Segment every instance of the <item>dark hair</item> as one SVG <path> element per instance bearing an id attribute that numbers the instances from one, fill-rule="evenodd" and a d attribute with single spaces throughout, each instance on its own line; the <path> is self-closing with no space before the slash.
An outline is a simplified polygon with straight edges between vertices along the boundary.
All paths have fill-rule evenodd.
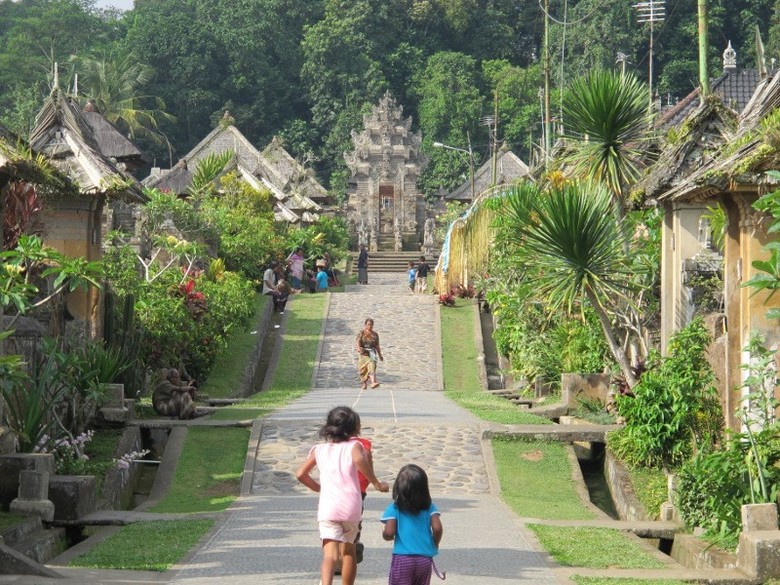
<path id="1" fill-rule="evenodd" d="M 360 429 L 360 416 L 352 408 L 344 406 L 341 406 L 331 409 L 327 416 L 325 424 L 321 428 L 319 432 L 320 437 L 331 442 L 341 442 L 346 441 L 358 434 Z"/>
<path id="2" fill-rule="evenodd" d="M 374 325 L 374 321 L 373 318 L 366 318 L 364 322 L 364 325 L 368 324 L 369 322 L 373 325 Z"/>
<path id="3" fill-rule="evenodd" d="M 278 261 L 274 260 L 273 259 L 270 263 L 270 268 L 273 268 L 271 269 L 278 267 L 279 265 Z"/>
<path id="4" fill-rule="evenodd" d="M 421 255 L 419 259 L 424 262 L 425 262 L 425 257 Z"/>
<path id="5" fill-rule="evenodd" d="M 416 514 L 431 507 L 432 502 L 430 494 L 427 475 L 422 468 L 414 464 L 408 464 L 401 468 L 394 483 L 392 495 L 397 508 L 401 511 L 412 514 Z"/>

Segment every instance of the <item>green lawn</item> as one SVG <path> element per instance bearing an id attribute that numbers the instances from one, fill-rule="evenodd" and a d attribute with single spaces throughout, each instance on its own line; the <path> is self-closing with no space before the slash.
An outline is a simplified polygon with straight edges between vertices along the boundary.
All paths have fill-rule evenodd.
<path id="1" fill-rule="evenodd" d="M 325 295 L 317 295 L 301 294 L 289 305 L 288 318 L 286 323 L 281 354 L 273 375 L 273 383 L 269 389 L 250 396 L 246 402 L 221 409 L 211 419 L 234 420 L 260 416 L 284 405 L 305 394 L 310 390 L 324 312 Z"/>
<path id="2" fill-rule="evenodd" d="M 593 577 L 578 575 L 573 575 L 572 580 L 578 585 L 686 585 L 692 583 L 696 583 L 696 581 L 686 581 L 663 579 L 645 579 L 623 578 Z"/>
<path id="3" fill-rule="evenodd" d="M 213 369 L 204 384 L 199 387 L 199 391 L 212 398 L 225 398 L 233 396 L 239 387 L 245 367 L 257 343 L 258 333 L 254 331 L 262 312 L 271 300 L 267 295 L 257 294 L 254 302 L 255 312 L 250 325 L 247 329 L 233 332 L 227 340 L 227 348 L 218 356 Z"/>
<path id="4" fill-rule="evenodd" d="M 537 536 L 543 546 L 560 565 L 601 569 L 613 568 L 632 569 L 656 569 L 665 568 L 664 564 L 643 549 L 627 535 L 613 529 L 601 528 L 549 526 L 534 524 L 527 525 Z"/>
<path id="5" fill-rule="evenodd" d="M 514 440 L 494 439 L 492 445 L 503 499 L 519 516 L 530 518 L 569 520 L 591 519 L 595 516 L 582 502 L 576 490 L 572 475 L 572 469 L 564 447 L 560 443 L 546 442 L 526 442 Z"/>
<path id="6" fill-rule="evenodd" d="M 165 522 L 142 522 L 122 527 L 118 532 L 93 548 L 85 554 L 71 561 L 69 566 L 133 570 L 164 571 L 181 559 L 213 525 L 214 520 L 184 520 Z"/>
<path id="7" fill-rule="evenodd" d="M 550 420 L 523 411 L 506 399 L 494 396 L 484 391 L 479 378 L 478 352 L 475 341 L 475 308 L 469 299 L 457 299 L 455 307 L 441 307 L 441 328 L 444 387 L 446 395 L 460 405 L 484 420 L 507 424 L 552 424 Z"/>
<path id="8" fill-rule="evenodd" d="M 188 431 L 184 449 L 177 463 L 173 482 L 165 497 L 149 511 L 156 512 L 181 513 L 225 510 L 239 494 L 241 475 L 243 471 L 249 434 L 249 429 L 242 428 L 191 427 Z"/>

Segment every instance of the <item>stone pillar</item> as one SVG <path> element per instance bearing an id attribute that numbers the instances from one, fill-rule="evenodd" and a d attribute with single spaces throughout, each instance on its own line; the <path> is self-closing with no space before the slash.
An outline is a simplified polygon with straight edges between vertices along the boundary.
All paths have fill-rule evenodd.
<path id="1" fill-rule="evenodd" d="M 12 501 L 9 508 L 11 513 L 24 516 L 39 516 L 42 521 L 51 522 L 54 517 L 54 504 L 48 498 L 49 473 L 45 471 L 24 470 L 20 471 L 18 497 Z"/>
<path id="2" fill-rule="evenodd" d="M 20 473 L 25 470 L 45 471 L 53 475 L 55 470 L 53 455 L 48 453 L 34 453 L 32 454 L 13 454 L 0 456 L 0 509 L 7 509 L 11 501 L 17 496 L 19 487 Z"/>

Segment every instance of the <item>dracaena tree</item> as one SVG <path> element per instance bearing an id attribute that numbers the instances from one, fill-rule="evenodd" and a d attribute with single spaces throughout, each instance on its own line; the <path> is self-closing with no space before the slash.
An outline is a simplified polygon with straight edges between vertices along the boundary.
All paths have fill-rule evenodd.
<path id="1" fill-rule="evenodd" d="M 531 183 L 522 184 L 514 188 L 505 200 L 503 218 L 517 242 L 515 259 L 520 269 L 521 292 L 545 299 L 547 311 L 574 311 L 588 303 L 596 314 L 611 353 L 630 387 L 637 382 L 629 360 L 617 336 L 611 317 L 617 304 L 626 302 L 631 285 L 628 276 L 626 246 L 629 237 L 625 223 L 615 211 L 616 204 L 611 192 L 601 184 L 589 182 L 570 182 L 544 190 Z"/>
<path id="2" fill-rule="evenodd" d="M 631 75 L 596 69 L 585 76 L 575 79 L 564 96 L 562 105 L 564 122 L 571 150 L 565 159 L 565 163 L 570 165 L 575 176 L 604 184 L 620 204 L 617 210 L 620 214 L 626 203 L 626 186 L 638 178 L 643 159 L 647 154 L 643 147 L 651 128 L 648 105 L 648 87 Z"/>

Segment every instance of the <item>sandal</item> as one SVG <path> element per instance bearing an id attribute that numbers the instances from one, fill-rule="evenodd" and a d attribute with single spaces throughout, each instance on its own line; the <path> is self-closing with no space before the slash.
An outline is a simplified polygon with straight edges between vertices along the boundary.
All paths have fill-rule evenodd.
<path id="1" fill-rule="evenodd" d="M 373 382 L 370 387 L 373 389 L 377 388 L 380 384 L 377 382 Z"/>

